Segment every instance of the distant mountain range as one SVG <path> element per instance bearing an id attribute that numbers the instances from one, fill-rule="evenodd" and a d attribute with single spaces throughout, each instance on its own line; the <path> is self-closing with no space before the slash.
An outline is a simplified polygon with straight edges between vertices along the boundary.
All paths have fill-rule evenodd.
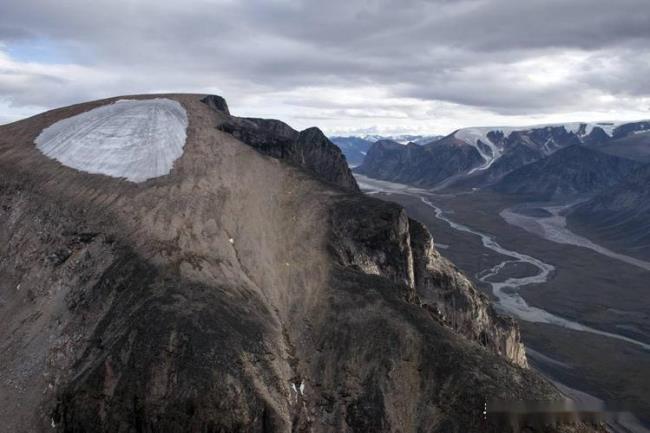
<path id="1" fill-rule="evenodd" d="M 509 173 L 519 168 L 550 156 L 560 149 L 576 145 L 581 145 L 600 152 L 641 162 L 650 162 L 650 121 L 631 122 L 572 123 L 523 127 L 485 127 L 460 129 L 445 137 L 425 143 L 417 149 L 412 146 L 395 146 L 396 142 L 391 145 L 385 140 L 378 141 L 369 147 L 363 163 L 354 170 L 361 174 L 380 179 L 430 187 L 440 186 L 483 187 L 496 183 Z"/>
<path id="2" fill-rule="evenodd" d="M 406 135 L 383 136 L 377 135 L 367 135 L 363 136 L 335 136 L 329 137 L 331 141 L 337 145 L 343 152 L 350 166 L 356 166 L 362 163 L 370 147 L 375 143 L 379 141 L 388 140 L 402 144 L 412 143 L 419 144 L 423 144 L 440 139 L 442 136 Z"/>
<path id="3" fill-rule="evenodd" d="M 650 121 L 639 122 L 575 123 L 526 127 L 490 127 L 460 129 L 449 135 L 422 145 L 410 144 L 404 145 L 389 139 L 380 140 L 370 145 L 362 162 L 353 171 L 370 177 L 428 188 L 459 190 L 486 188 L 527 201 L 562 201 L 569 203 L 578 198 L 587 200 L 567 211 L 567 222 L 576 230 L 617 250 L 625 250 L 628 254 L 650 259 Z"/>

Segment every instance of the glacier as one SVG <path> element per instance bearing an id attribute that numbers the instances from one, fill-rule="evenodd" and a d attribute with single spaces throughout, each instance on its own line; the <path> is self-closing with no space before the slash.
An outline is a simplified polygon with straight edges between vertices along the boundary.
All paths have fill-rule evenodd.
<path id="1" fill-rule="evenodd" d="M 543 124 L 527 126 L 509 127 L 478 127 L 462 128 L 457 130 L 452 134 L 455 138 L 464 142 L 474 147 L 478 152 L 484 161 L 483 164 L 470 170 L 469 174 L 482 170 L 488 169 L 493 163 L 503 155 L 503 149 L 498 146 L 489 139 L 488 134 L 491 132 L 501 132 L 506 138 L 512 133 L 518 131 L 525 131 L 553 127 L 563 127 L 569 133 L 577 134 L 580 139 L 590 134 L 595 127 L 601 128 L 607 135 L 612 136 L 616 128 L 626 123 L 621 121 L 604 121 L 591 123 L 583 122 L 576 122 L 553 124 Z M 490 155 L 485 151 L 485 147 L 490 148 Z M 578 134 L 582 127 L 584 127 L 584 133 Z M 484 147 L 481 147 L 479 143 L 482 143 Z M 547 148 L 549 154 L 552 152 Z"/>
<path id="2" fill-rule="evenodd" d="M 35 140 L 36 147 L 45 155 L 69 167 L 92 174 L 102 174 L 118 178 L 125 178 L 132 182 L 141 182 L 170 173 L 175 161 L 182 156 L 187 136 L 188 117 L 186 112 L 179 102 L 164 98 L 154 98 L 141 100 L 123 99 L 61 120 L 44 129 Z"/>

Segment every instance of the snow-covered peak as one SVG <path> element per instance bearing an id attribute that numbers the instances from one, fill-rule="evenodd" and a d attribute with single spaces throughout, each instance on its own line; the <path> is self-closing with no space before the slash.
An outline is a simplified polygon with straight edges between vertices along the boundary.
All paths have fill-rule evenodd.
<path id="1" fill-rule="evenodd" d="M 512 132 L 523 132 L 549 128 L 563 127 L 567 133 L 573 133 L 581 140 L 592 132 L 596 127 L 601 128 L 609 137 L 613 136 L 615 130 L 622 125 L 632 122 L 608 121 L 604 122 L 575 122 L 555 124 L 545 124 L 528 126 L 510 127 L 496 126 L 498 127 L 479 127 L 463 128 L 456 131 L 452 134 L 455 138 L 475 147 L 485 162 L 484 164 L 471 170 L 470 173 L 488 168 L 503 154 L 503 150 L 499 144 L 492 142 L 489 137 L 489 133 L 502 133 L 504 137 L 508 137 Z M 543 146 L 541 150 L 546 153 L 550 153 L 556 149 L 554 140 L 550 137 Z"/>
<path id="2" fill-rule="evenodd" d="M 413 142 L 417 144 L 423 144 L 434 140 L 441 137 L 440 136 L 422 135 L 404 134 L 399 135 L 391 135 L 387 136 L 375 135 L 367 135 L 361 138 L 372 143 L 382 140 L 389 140 L 394 141 L 401 144 L 406 144 L 410 142 Z"/>
<path id="3" fill-rule="evenodd" d="M 185 143 L 188 118 L 185 110 L 178 101 L 162 98 L 140 100 L 120 100 L 59 121 L 43 130 L 35 141 L 37 148 L 45 155 L 58 161 L 64 165 L 85 172 L 127 179 L 133 182 L 140 182 L 167 174 L 171 171 L 173 164 L 182 154 Z"/>

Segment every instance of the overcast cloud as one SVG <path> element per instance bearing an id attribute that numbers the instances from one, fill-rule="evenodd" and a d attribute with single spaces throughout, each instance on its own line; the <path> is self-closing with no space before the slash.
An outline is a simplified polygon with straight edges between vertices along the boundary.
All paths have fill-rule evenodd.
<path id="1" fill-rule="evenodd" d="M 58 106 L 115 95 L 166 91 L 216 93 L 226 97 L 234 114 L 279 118 L 298 128 L 316 125 L 331 133 L 376 132 L 446 133 L 460 126 L 535 123 L 561 121 L 650 118 L 650 3 L 646 0 L 194 0 L 190 1 L 137 0 L 3 0 L 0 4 L 0 124 Z"/>

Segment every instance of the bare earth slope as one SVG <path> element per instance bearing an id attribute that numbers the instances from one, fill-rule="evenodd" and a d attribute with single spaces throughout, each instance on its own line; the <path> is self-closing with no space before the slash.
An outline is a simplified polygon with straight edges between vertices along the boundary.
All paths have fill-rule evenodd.
<path id="1" fill-rule="evenodd" d="M 82 104 L 53 111 L 0 128 L 0 432 L 119 432 L 447 432 L 504 431 L 483 421 L 483 403 L 490 398 L 557 399 L 557 390 L 525 368 L 517 329 L 511 320 L 497 317 L 487 302 L 451 264 L 439 256 L 427 231 L 396 206 L 360 195 L 348 170 L 326 159 L 338 155 L 316 129 L 297 133 L 275 124 L 287 140 L 266 129 L 263 142 L 253 140 L 261 122 L 231 117 L 222 98 L 199 95 L 155 95 L 179 101 L 188 114 L 187 142 L 169 174 L 140 183 L 77 171 L 43 155 L 33 143 L 39 133 L 54 122 L 118 99 Z M 580 425 L 544 429 L 548 431 L 593 431 Z M 255 145 L 279 142 L 279 153 Z"/>

